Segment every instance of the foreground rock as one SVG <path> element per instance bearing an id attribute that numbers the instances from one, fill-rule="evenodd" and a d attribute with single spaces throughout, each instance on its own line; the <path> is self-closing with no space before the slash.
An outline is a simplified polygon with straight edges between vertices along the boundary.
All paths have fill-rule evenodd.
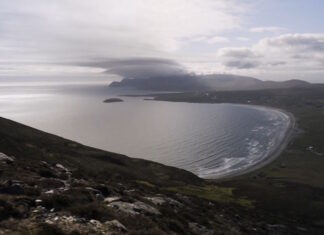
<path id="1" fill-rule="evenodd" d="M 60 230 L 67 234 L 71 233 L 88 234 L 100 235 L 109 234 L 119 234 L 127 232 L 127 228 L 117 220 L 113 220 L 104 222 L 103 223 L 97 220 L 92 219 L 87 221 L 86 219 L 73 216 L 59 216 L 52 214 L 44 218 L 46 224 L 51 225 L 55 225 L 60 228 Z"/>
<path id="2" fill-rule="evenodd" d="M 108 206 L 113 208 L 117 210 L 118 211 L 123 212 L 130 215 L 146 214 L 151 215 L 159 215 L 160 213 L 157 209 L 145 203 L 139 201 L 133 202 L 135 203 L 122 202 L 116 201 L 118 202 L 113 202 L 108 205 Z"/>

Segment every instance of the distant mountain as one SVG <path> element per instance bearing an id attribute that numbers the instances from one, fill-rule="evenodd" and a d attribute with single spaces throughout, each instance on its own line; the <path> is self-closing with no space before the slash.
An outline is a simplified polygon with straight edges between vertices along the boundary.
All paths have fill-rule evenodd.
<path id="1" fill-rule="evenodd" d="M 255 78 L 244 76 L 231 75 L 217 74 L 212 74 L 214 75 L 209 75 L 201 76 L 201 80 L 209 89 L 216 90 L 243 90 L 254 89 L 254 88 L 262 86 L 263 81 L 260 80 Z"/>
<path id="2" fill-rule="evenodd" d="M 311 86 L 311 83 L 306 82 L 306 81 L 294 79 L 295 80 L 289 80 L 281 82 L 268 81 L 264 81 L 262 85 L 265 88 L 292 88 L 303 87 L 307 87 Z"/>
<path id="3" fill-rule="evenodd" d="M 199 77 L 192 75 L 178 75 L 176 76 L 164 76 L 141 79 L 132 79 L 126 78 L 119 82 L 112 82 L 109 87 L 122 87 L 133 88 L 141 90 L 165 91 L 184 91 L 205 90 L 209 88 L 206 83 L 205 85 Z"/>
<path id="4" fill-rule="evenodd" d="M 252 77 L 233 75 L 218 74 L 206 75 L 201 75 L 183 74 L 185 75 L 163 76 L 140 79 L 136 79 L 126 78 L 119 82 L 114 82 L 109 85 L 111 87 L 126 88 L 133 88 L 141 90 L 164 91 L 190 91 L 213 90 L 250 90 L 271 89 L 284 88 L 307 87 L 312 85 L 310 83 L 300 80 L 290 80 L 281 82 L 273 81 L 263 81 Z"/>

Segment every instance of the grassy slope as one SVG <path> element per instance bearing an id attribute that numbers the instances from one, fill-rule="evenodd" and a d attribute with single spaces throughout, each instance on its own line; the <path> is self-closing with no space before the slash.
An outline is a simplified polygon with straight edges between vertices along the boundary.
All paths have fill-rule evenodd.
<path id="1" fill-rule="evenodd" d="M 246 196 L 252 200 L 254 200 L 257 207 L 261 210 L 274 213 L 283 218 L 291 218 L 292 222 L 300 223 L 305 222 L 310 226 L 319 227 L 324 226 L 324 222 L 322 219 L 324 215 L 324 132 L 324 86 L 319 85 L 312 88 L 302 89 L 286 89 L 276 90 L 254 91 L 214 92 L 170 94 L 166 94 L 156 97 L 157 100 L 189 102 L 216 103 L 233 103 L 261 105 L 284 109 L 295 115 L 299 130 L 284 152 L 274 162 L 263 168 L 247 175 L 237 177 L 219 184 L 223 186 L 236 188 L 235 192 L 240 195 Z M 312 152 L 306 148 L 313 146 Z"/>

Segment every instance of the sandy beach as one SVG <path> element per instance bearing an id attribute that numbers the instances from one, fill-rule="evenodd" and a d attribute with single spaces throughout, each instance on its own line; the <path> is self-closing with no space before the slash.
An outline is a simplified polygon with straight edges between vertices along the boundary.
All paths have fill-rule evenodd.
<path id="1" fill-rule="evenodd" d="M 269 164 L 278 158 L 280 155 L 285 149 L 290 141 L 294 136 L 295 131 L 296 132 L 297 128 L 295 116 L 291 113 L 285 110 L 272 107 L 258 105 L 236 104 L 234 105 L 236 105 L 252 107 L 270 110 L 278 111 L 283 113 L 289 117 L 289 125 L 287 129 L 284 137 L 281 143 L 276 146 L 270 154 L 261 161 L 251 166 L 247 169 L 243 169 L 242 171 L 238 171 L 231 173 L 227 174 L 226 176 L 215 179 L 208 179 L 206 180 L 215 181 L 231 180 L 234 177 L 250 173 L 259 169 Z"/>

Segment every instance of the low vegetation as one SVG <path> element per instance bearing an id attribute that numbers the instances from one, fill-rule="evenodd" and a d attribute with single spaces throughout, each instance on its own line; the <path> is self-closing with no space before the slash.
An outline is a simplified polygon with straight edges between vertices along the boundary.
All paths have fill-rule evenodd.
<path id="1" fill-rule="evenodd" d="M 194 196 L 200 198 L 206 199 L 212 201 L 222 203 L 234 203 L 243 206 L 249 207 L 249 208 L 253 207 L 253 203 L 249 200 L 244 198 L 236 197 L 233 194 L 233 188 L 221 187 L 213 185 L 199 186 L 192 186 L 191 185 L 187 186 L 173 187 L 167 188 L 167 190 L 185 195 Z"/>

